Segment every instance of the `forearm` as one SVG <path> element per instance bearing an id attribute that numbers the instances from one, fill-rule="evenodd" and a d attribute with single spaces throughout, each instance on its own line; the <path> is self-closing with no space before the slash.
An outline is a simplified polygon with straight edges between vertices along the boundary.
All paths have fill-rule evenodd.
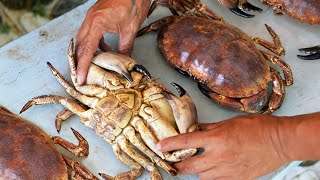
<path id="1" fill-rule="evenodd" d="M 320 113 L 312 113 L 314 114 L 309 114 L 290 117 L 283 117 L 279 119 L 278 127 L 278 131 L 277 133 L 279 136 L 280 145 L 284 155 L 289 160 L 315 160 L 320 159 Z"/>

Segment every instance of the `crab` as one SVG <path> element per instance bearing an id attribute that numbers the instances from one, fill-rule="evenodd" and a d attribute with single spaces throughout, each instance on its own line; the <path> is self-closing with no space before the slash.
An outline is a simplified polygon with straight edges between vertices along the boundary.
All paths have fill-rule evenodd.
<path id="1" fill-rule="evenodd" d="M 151 179 L 155 180 L 162 179 L 161 175 L 155 165 L 156 164 L 172 175 L 176 175 L 176 170 L 171 166 L 169 162 L 177 162 L 185 159 L 195 154 L 198 150 L 193 148 L 164 153 L 157 150 L 155 146 L 158 141 L 168 137 L 184 133 L 198 131 L 197 117 L 196 108 L 187 92 L 179 84 L 171 83 L 178 90 L 180 97 L 176 96 L 154 80 L 145 68 L 134 60 L 127 56 L 110 52 L 97 52 L 92 60 L 87 79 L 86 85 L 78 86 L 76 79 L 76 70 L 73 40 L 69 47 L 68 59 L 71 73 L 71 77 L 74 87 L 48 62 L 48 65 L 53 74 L 71 96 L 77 100 L 54 95 L 46 95 L 33 98 L 21 109 L 22 113 L 33 105 L 48 104 L 61 104 L 67 109 L 57 115 L 57 129 L 61 128 L 61 123 L 74 113 L 79 116 L 82 123 L 86 126 L 94 129 L 97 134 L 111 145 L 118 159 L 131 168 L 133 170 L 119 174 L 114 178 L 107 175 L 101 175 L 106 179 L 134 179 L 138 177 L 143 173 L 143 169 L 150 171 Z M 145 154 L 148 158 L 142 155 L 132 147 L 132 145 Z"/>
<path id="2" fill-rule="evenodd" d="M 262 0 L 260 1 L 272 7 L 276 15 L 286 14 L 291 17 L 303 23 L 307 23 L 312 25 L 316 24 L 320 24 L 320 4 L 318 0 Z M 261 12 L 262 9 L 252 5 L 245 0 L 218 0 L 220 4 L 221 4 L 225 7 L 229 8 L 231 11 L 240 16 L 248 18 L 254 17 L 254 15 L 248 14 L 245 12 L 251 10 Z"/>
<path id="3" fill-rule="evenodd" d="M 278 36 L 267 24 L 266 27 L 274 40 L 274 44 L 257 37 L 253 39 L 239 29 L 224 21 L 217 15 L 199 1 L 186 1 L 156 0 L 150 10 L 153 11 L 156 5 L 168 6 L 174 14 L 180 13 L 185 16 L 169 16 L 159 20 L 142 29 L 138 33 L 138 37 L 147 32 L 160 30 L 158 37 L 158 42 L 160 50 L 167 62 L 181 73 L 199 81 L 198 86 L 205 95 L 212 99 L 220 105 L 251 113 L 255 113 L 261 111 L 265 114 L 270 114 L 280 107 L 283 101 L 285 94 L 284 86 L 288 86 L 293 84 L 293 79 L 291 70 L 288 64 L 281 60 L 280 56 L 285 53 Z M 282 79 L 279 73 L 268 65 L 267 61 L 280 66 L 286 78 Z M 267 92 L 267 86 L 269 82 L 273 82 L 273 90 L 268 103 Z M 256 48 L 255 44 L 259 44 L 278 55 L 276 56 Z"/>
<path id="4" fill-rule="evenodd" d="M 88 155 L 88 143 L 78 132 L 72 129 L 73 133 L 79 141 L 79 146 L 75 145 L 57 136 L 50 137 L 40 128 L 26 120 L 14 114 L 4 107 L 0 105 L 0 175 L 1 179 L 22 179 L 26 180 L 43 179 L 50 180 L 57 179 L 61 180 L 70 179 L 83 179 L 98 180 L 95 176 L 79 163 L 68 158 L 60 154 L 60 152 L 56 149 L 55 144 L 58 144 L 66 149 L 70 152 L 79 157 Z"/>

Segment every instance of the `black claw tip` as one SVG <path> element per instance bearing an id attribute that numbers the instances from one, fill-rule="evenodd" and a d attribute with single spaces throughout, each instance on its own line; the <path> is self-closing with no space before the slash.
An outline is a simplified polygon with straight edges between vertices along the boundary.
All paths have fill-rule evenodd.
<path id="1" fill-rule="evenodd" d="M 190 74 L 185 71 L 180 69 L 181 68 L 176 68 L 174 69 L 183 75 L 190 78 L 191 77 Z"/>
<path id="2" fill-rule="evenodd" d="M 230 8 L 230 12 L 231 11 L 239 16 L 246 18 L 253 18 L 255 15 L 248 14 L 243 11 L 237 7 L 235 8 Z"/>
<path id="3" fill-rule="evenodd" d="M 251 11 L 262 12 L 263 10 L 262 9 L 251 4 L 247 2 L 248 3 L 244 3 L 242 6 L 245 11 Z"/>
<path id="4" fill-rule="evenodd" d="M 320 53 L 314 53 L 316 54 L 306 55 L 297 55 L 297 57 L 303 60 L 316 60 L 320 59 Z"/>
<path id="5" fill-rule="evenodd" d="M 315 47 L 301 48 L 300 47 L 299 51 L 305 53 L 309 54 L 320 53 L 320 46 L 313 46 Z"/>
<path id="6" fill-rule="evenodd" d="M 169 83 L 176 88 L 175 89 L 178 91 L 178 92 L 180 96 L 181 97 L 185 95 L 186 93 L 186 92 L 180 85 L 173 82 Z"/>
<path id="7" fill-rule="evenodd" d="M 206 85 L 200 82 L 198 82 L 198 87 L 201 92 L 205 95 L 210 98 L 209 93 L 213 91 Z"/>
<path id="8" fill-rule="evenodd" d="M 137 65 L 134 65 L 133 70 L 143 74 L 144 75 L 148 77 L 148 79 L 151 79 L 151 76 L 147 69 L 143 66 L 139 64 L 135 64 Z"/>

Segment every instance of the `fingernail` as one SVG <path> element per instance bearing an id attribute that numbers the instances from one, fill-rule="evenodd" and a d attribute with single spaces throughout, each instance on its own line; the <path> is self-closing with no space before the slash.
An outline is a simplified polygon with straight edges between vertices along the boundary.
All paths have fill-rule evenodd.
<path id="1" fill-rule="evenodd" d="M 159 143 L 157 143 L 155 147 L 156 147 L 156 149 L 160 151 L 161 149 L 161 144 Z"/>
<path id="2" fill-rule="evenodd" d="M 77 81 L 78 85 L 82 85 L 84 83 L 84 79 L 83 76 L 77 76 Z"/>

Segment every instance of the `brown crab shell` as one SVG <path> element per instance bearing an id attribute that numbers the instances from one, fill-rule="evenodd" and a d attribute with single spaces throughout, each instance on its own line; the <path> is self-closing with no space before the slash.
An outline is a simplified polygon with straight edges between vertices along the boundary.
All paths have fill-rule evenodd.
<path id="1" fill-rule="evenodd" d="M 39 128 L 27 121 L 12 113 L 0 105 L 0 179 L 13 179 L 36 180 L 34 179 L 57 180 L 68 179 L 67 167 L 60 153 L 58 152 L 49 136 Z"/>
<path id="2" fill-rule="evenodd" d="M 249 97 L 258 93 L 263 89 L 266 89 L 267 85 L 270 80 L 270 68 L 264 57 L 256 47 L 251 38 L 238 28 L 224 22 L 189 16 L 184 16 L 176 20 L 171 24 L 162 29 L 158 37 L 158 43 L 161 51 L 171 66 L 181 69 L 208 86 L 212 90 L 217 93 L 224 96 L 238 98 L 245 97 Z"/>
<path id="3" fill-rule="evenodd" d="M 320 24 L 320 1 L 318 0 L 264 0 L 265 2 L 266 3 L 271 5 L 272 6 L 281 6 L 282 8 L 283 13 L 284 13 L 301 22 L 303 22 L 311 24 Z"/>

